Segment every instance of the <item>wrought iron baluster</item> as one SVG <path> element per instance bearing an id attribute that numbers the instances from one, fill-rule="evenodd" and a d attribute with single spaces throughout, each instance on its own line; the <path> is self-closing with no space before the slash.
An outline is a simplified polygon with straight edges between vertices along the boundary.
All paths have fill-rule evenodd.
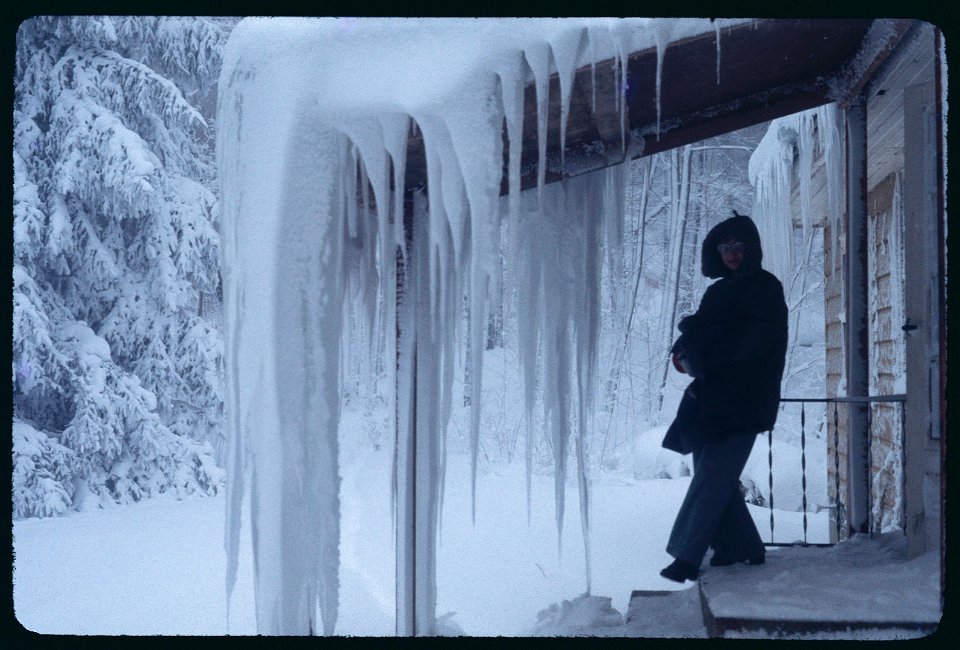
<path id="1" fill-rule="evenodd" d="M 806 469 L 806 402 L 833 404 L 833 441 L 834 497 L 832 505 L 835 515 L 836 537 L 829 544 L 834 544 L 849 536 L 852 531 L 846 511 L 841 483 L 839 403 L 845 403 L 850 408 L 866 408 L 866 460 L 868 480 L 867 500 L 869 500 L 866 526 L 871 537 L 878 533 L 883 521 L 879 516 L 884 510 L 886 495 L 886 486 L 879 471 L 874 476 L 873 467 L 878 441 L 873 440 L 874 430 L 874 419 L 881 416 L 873 411 L 878 404 L 900 404 L 900 464 L 901 468 L 899 480 L 894 475 L 893 484 L 898 504 L 903 502 L 905 489 L 905 478 L 901 469 L 906 465 L 906 450 L 902 442 L 906 428 L 904 404 L 907 396 L 903 394 L 815 398 L 781 398 L 781 402 L 801 402 L 800 425 L 801 466 L 803 525 L 803 544 L 808 545 L 810 520 L 807 511 L 809 504 Z M 771 498 L 771 539 L 774 531 L 775 517 L 773 499 L 773 454 L 772 445 L 773 433 L 771 429 L 768 433 L 768 467 Z M 824 420 L 826 427 L 826 440 L 830 441 L 830 418 L 827 410 Z M 904 530 L 906 525 L 905 511 L 901 508 L 898 514 L 898 521 Z M 824 508 L 818 505 L 817 512 Z"/>
<path id="2" fill-rule="evenodd" d="M 901 465 L 899 486 L 900 492 L 899 496 L 901 505 L 901 510 L 899 520 L 904 535 L 906 535 L 907 527 L 905 501 L 906 497 L 905 492 L 905 478 L 906 458 L 905 449 L 906 415 L 905 402 L 901 401 L 899 406 L 901 423 L 900 432 L 900 459 Z"/>
<path id="3" fill-rule="evenodd" d="M 868 403 L 866 407 L 867 416 L 866 421 L 867 464 L 868 490 L 868 532 L 871 539 L 873 538 L 875 526 L 874 514 L 875 506 L 874 500 L 873 455 L 872 432 L 873 408 L 872 404 Z M 877 477 L 879 483 L 879 473 Z"/>
<path id="4" fill-rule="evenodd" d="M 807 508 L 807 486 L 806 467 L 805 444 L 805 402 L 801 402 L 801 412 L 800 416 L 801 424 L 801 468 L 802 490 L 803 528 L 803 538 L 805 545 L 807 542 L 808 525 Z"/>
<path id="5" fill-rule="evenodd" d="M 834 400 L 834 411 L 833 415 L 834 429 L 834 453 L 835 475 L 835 516 L 837 532 L 837 541 L 839 542 L 841 538 L 841 517 L 840 470 L 839 439 L 839 424 L 838 403 Z"/>
<path id="6" fill-rule="evenodd" d="M 772 439 L 772 428 L 768 432 L 768 476 L 769 498 L 770 522 L 770 542 L 774 543 L 774 505 L 773 482 L 773 462 Z"/>

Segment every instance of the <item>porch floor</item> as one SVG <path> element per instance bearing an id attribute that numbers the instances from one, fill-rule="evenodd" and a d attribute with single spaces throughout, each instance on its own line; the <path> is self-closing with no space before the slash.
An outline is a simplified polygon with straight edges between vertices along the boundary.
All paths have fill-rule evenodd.
<path id="1" fill-rule="evenodd" d="M 758 566 L 709 567 L 706 562 L 697 586 L 706 636 L 734 638 L 887 639 L 902 639 L 922 637 L 936 631 L 941 617 L 939 554 L 935 550 L 912 560 L 906 560 L 906 541 L 901 532 L 875 536 L 859 535 L 834 547 L 768 547 L 766 564 Z M 630 603 L 631 614 L 650 608 L 651 600 L 662 600 L 653 592 L 636 592 Z"/>

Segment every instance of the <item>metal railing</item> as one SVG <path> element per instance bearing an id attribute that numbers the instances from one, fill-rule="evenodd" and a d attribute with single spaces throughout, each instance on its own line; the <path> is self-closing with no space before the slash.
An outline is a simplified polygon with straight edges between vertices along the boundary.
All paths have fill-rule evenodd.
<path id="1" fill-rule="evenodd" d="M 869 522 L 868 526 L 871 536 L 877 527 L 874 518 L 874 484 L 883 467 L 875 474 L 873 470 L 874 465 L 873 404 L 878 403 L 900 404 L 899 429 L 900 465 L 899 484 L 895 486 L 901 501 L 904 489 L 903 468 L 905 464 L 903 438 L 905 430 L 905 407 L 906 395 L 902 394 L 860 397 L 812 398 L 781 398 L 781 403 L 800 403 L 800 417 L 801 481 L 802 496 L 801 500 L 803 541 L 776 541 L 774 534 L 775 528 L 773 452 L 773 430 L 767 431 L 768 451 L 768 479 L 770 522 L 770 541 L 764 544 L 770 546 L 800 545 L 809 546 L 830 546 L 842 539 L 846 517 L 840 482 L 840 425 L 839 404 L 868 404 L 872 407 L 866 409 L 866 438 L 870 478 L 868 489 L 869 506 L 868 511 Z M 836 535 L 829 543 L 809 543 L 808 537 L 807 451 L 807 405 L 812 403 L 825 404 L 826 438 L 833 436 L 834 490 L 833 501 L 826 509 L 832 510 L 836 528 Z M 824 508 L 818 505 L 817 512 Z M 832 414 L 829 407 L 832 403 Z"/>

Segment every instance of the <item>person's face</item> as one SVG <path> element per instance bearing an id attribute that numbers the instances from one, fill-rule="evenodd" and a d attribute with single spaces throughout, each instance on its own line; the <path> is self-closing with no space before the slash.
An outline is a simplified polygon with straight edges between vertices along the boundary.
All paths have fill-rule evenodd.
<path id="1" fill-rule="evenodd" d="M 733 238 L 730 238 L 718 246 L 718 251 L 720 252 L 724 265 L 729 269 L 736 272 L 742 263 L 745 245 Z"/>

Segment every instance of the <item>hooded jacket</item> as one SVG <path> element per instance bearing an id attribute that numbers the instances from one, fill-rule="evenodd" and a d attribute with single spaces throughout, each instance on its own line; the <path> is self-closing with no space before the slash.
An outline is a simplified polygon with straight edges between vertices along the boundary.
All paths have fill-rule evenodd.
<path id="1" fill-rule="evenodd" d="M 675 419 L 662 444 L 683 454 L 692 451 L 706 440 L 729 435 L 754 434 L 772 429 L 779 409 L 780 389 L 787 348 L 787 310 L 781 282 L 762 267 L 763 254 L 758 230 L 750 217 L 736 214 L 712 228 L 704 240 L 701 255 L 701 270 L 706 277 L 717 279 L 706 291 L 696 312 L 682 319 L 678 325 L 681 335 L 670 351 L 684 353 L 694 381 L 685 394 Z M 745 243 L 742 262 L 735 272 L 726 267 L 716 246 L 731 239 Z"/>

